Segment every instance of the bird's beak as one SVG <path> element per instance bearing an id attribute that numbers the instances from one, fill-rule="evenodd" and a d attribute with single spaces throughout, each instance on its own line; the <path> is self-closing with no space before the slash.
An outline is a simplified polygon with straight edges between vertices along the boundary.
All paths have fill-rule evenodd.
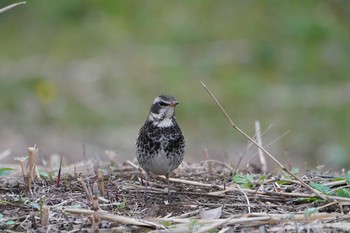
<path id="1" fill-rule="evenodd" d="M 174 107 L 180 103 L 177 101 L 172 101 L 169 105 L 170 107 Z"/>

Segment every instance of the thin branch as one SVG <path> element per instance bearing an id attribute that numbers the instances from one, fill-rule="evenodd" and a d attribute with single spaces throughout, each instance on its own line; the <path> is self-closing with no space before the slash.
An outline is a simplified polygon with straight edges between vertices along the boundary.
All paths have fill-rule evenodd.
<path id="1" fill-rule="evenodd" d="M 201 83 L 202 85 L 206 90 L 219 107 L 229 122 L 231 126 L 249 140 L 256 146 L 260 149 L 268 156 L 279 166 L 281 167 L 281 169 L 299 181 L 303 186 L 311 191 L 321 198 L 325 200 L 330 200 L 328 199 L 330 198 L 323 194 L 319 191 L 313 188 L 307 184 L 294 174 L 291 172 L 286 168 L 270 153 L 262 147 L 242 130 L 235 125 L 223 107 L 209 89 L 202 81 Z"/>
<path id="2" fill-rule="evenodd" d="M 242 224 L 243 226 L 248 224 L 260 222 L 260 224 L 275 224 L 281 221 L 286 221 L 286 219 L 291 218 L 296 222 L 306 222 L 304 221 L 310 222 L 316 220 L 334 220 L 344 215 L 337 213 L 316 213 L 312 214 L 306 219 L 304 213 L 293 214 L 287 213 L 289 214 L 279 214 L 257 213 L 251 213 L 242 217 L 234 218 L 230 218 L 229 217 L 230 221 L 226 222 L 225 219 L 214 219 L 216 220 L 198 219 L 197 222 L 199 224 L 203 223 L 205 224 L 217 222 L 224 222 L 229 225 L 233 225 Z M 153 218 L 149 221 L 156 222 L 163 222 L 165 221 L 173 223 L 189 223 L 193 220 L 190 218 L 185 219 L 167 218 Z"/>
<path id="3" fill-rule="evenodd" d="M 11 9 L 16 7 L 20 5 L 26 4 L 26 2 L 24 1 L 22 2 L 20 2 L 9 5 L 0 9 L 0 14 Z"/>
<path id="4" fill-rule="evenodd" d="M 246 193 L 241 189 L 239 185 L 237 185 L 238 190 L 242 193 L 243 193 L 244 196 L 247 203 L 248 213 L 250 214 L 251 213 L 250 202 L 248 197 Z"/>
<path id="5" fill-rule="evenodd" d="M 160 228 L 160 227 L 164 228 L 163 226 L 156 223 L 151 222 L 143 220 L 139 220 L 132 218 L 122 216 L 108 213 L 106 212 L 99 212 L 98 215 L 102 220 L 105 220 L 117 223 L 129 225 L 143 226 L 145 227 Z M 67 208 L 63 210 L 66 212 L 79 215 L 83 215 L 88 216 L 94 213 L 92 210 L 78 209 Z"/>

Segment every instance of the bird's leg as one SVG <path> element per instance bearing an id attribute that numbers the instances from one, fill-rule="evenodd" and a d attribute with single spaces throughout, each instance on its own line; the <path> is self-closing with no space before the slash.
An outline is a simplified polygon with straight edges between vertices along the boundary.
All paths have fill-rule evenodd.
<path id="1" fill-rule="evenodd" d="M 145 175 L 145 185 L 144 196 L 143 194 L 144 198 L 144 201 L 147 202 L 147 198 L 146 194 L 147 196 L 148 181 L 149 174 L 146 170 Z"/>
<path id="2" fill-rule="evenodd" d="M 166 176 L 167 181 L 168 195 L 167 193 L 168 202 L 171 203 L 171 195 L 169 181 L 169 173 L 168 173 L 164 176 Z"/>

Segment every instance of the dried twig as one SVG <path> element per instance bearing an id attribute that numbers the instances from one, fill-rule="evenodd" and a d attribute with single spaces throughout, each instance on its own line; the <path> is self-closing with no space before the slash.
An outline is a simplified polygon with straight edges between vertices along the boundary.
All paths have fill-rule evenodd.
<path id="1" fill-rule="evenodd" d="M 224 222 L 228 225 L 233 225 L 238 224 L 247 225 L 252 223 L 267 224 L 275 224 L 279 222 L 284 221 L 292 220 L 296 222 L 310 222 L 316 220 L 335 220 L 344 215 L 337 213 L 317 213 L 311 214 L 306 217 L 305 214 L 278 214 L 256 213 L 250 213 L 252 214 L 241 216 L 243 217 L 232 216 L 228 221 L 224 221 L 228 219 L 218 219 L 214 220 L 210 219 L 200 219 L 196 220 L 198 224 L 208 224 L 217 222 L 218 223 Z M 189 218 L 185 219 L 169 218 L 154 218 L 149 221 L 156 222 L 165 222 L 163 221 L 174 223 L 190 223 L 191 219 Z"/>
<path id="2" fill-rule="evenodd" d="M 202 183 L 201 182 L 185 180 L 184 179 L 170 178 L 169 178 L 169 181 L 174 182 L 186 184 L 199 186 L 206 187 L 212 187 L 214 186 L 219 188 L 224 189 L 223 187 L 215 185 Z M 129 160 L 125 161 L 130 165 L 136 169 L 142 169 L 141 167 L 136 165 L 132 162 Z M 164 176 L 156 176 L 162 179 L 166 179 L 166 177 Z"/>
<path id="3" fill-rule="evenodd" d="M 87 199 L 90 201 L 92 201 L 92 194 L 91 190 L 89 190 L 84 181 L 80 176 L 79 178 L 76 179 L 81 183 L 81 184 L 86 194 Z"/>
<path id="4" fill-rule="evenodd" d="M 204 148 L 203 151 L 207 161 L 209 161 L 208 164 L 208 170 L 209 174 L 212 174 L 212 164 L 209 160 L 209 156 L 208 149 L 206 148 Z"/>
<path id="5" fill-rule="evenodd" d="M 0 14 L 11 9 L 16 7 L 20 5 L 26 4 L 26 2 L 24 1 L 16 3 L 15 3 L 7 6 L 0 9 Z"/>
<path id="6" fill-rule="evenodd" d="M 102 196 L 105 196 L 106 190 L 105 192 L 105 187 L 103 177 L 103 175 L 100 169 L 97 169 L 98 182 L 100 190 L 102 194 Z"/>
<path id="7" fill-rule="evenodd" d="M 261 165 L 261 169 L 263 174 L 266 174 L 267 172 L 267 166 L 265 157 L 262 150 L 259 148 L 258 147 L 258 152 L 259 158 Z M 259 121 L 255 121 L 255 122 L 256 140 L 258 145 L 260 145 L 260 147 L 263 147 L 261 133 L 260 123 Z"/>
<path id="8" fill-rule="evenodd" d="M 91 224 L 91 229 L 95 232 L 99 232 L 99 224 L 101 221 L 100 217 L 99 216 L 99 200 L 98 195 L 99 193 L 98 186 L 97 182 L 94 182 L 93 185 L 92 190 L 92 194 L 93 196 L 91 200 L 91 209 L 94 211 L 93 214 L 89 215 L 88 218 L 90 220 Z"/>
<path id="9" fill-rule="evenodd" d="M 203 183 L 200 182 L 187 180 L 175 178 L 169 178 L 169 181 L 173 182 L 186 184 L 198 186 L 207 187 L 214 187 L 214 186 L 221 189 L 225 189 L 223 188 L 225 187 L 216 185 Z M 165 176 L 156 176 L 163 179 L 166 179 Z"/>
<path id="10" fill-rule="evenodd" d="M 251 212 L 250 203 L 249 199 L 247 195 L 243 190 L 243 188 L 242 190 L 238 184 L 237 183 L 237 187 L 240 192 L 243 193 L 244 196 L 247 203 L 248 212 L 250 215 Z"/>
<path id="11" fill-rule="evenodd" d="M 139 220 L 132 218 L 117 215 L 106 213 L 108 212 L 100 212 L 99 211 L 98 216 L 101 220 L 106 220 L 122 224 L 131 225 L 132 225 L 155 228 L 164 228 L 164 226 L 156 223 L 153 223 L 149 221 Z M 64 209 L 64 211 L 69 213 L 76 214 L 81 214 L 86 216 L 94 214 L 94 211 L 90 210 L 79 209 L 75 209 L 67 208 L 68 209 Z"/>
<path id="12" fill-rule="evenodd" d="M 322 206 L 317 207 L 316 209 L 319 210 L 330 206 L 335 205 L 339 203 L 338 201 L 333 201 L 335 202 L 328 203 Z"/>
<path id="13" fill-rule="evenodd" d="M 254 140 L 236 125 L 233 122 L 225 110 L 219 102 L 206 85 L 202 82 L 201 83 L 206 90 L 219 107 L 229 122 L 231 126 L 249 140 L 260 149 L 274 161 L 281 169 L 300 182 L 303 186 L 311 191 L 321 198 L 325 200 L 331 199 L 319 191 L 313 188 L 309 185 L 307 184 L 298 177 L 283 166 L 272 154 L 262 147 Z"/>
<path id="14" fill-rule="evenodd" d="M 197 215 L 198 215 L 199 211 L 198 209 L 193 211 L 192 211 L 182 214 L 179 216 L 175 216 L 172 218 L 186 218 L 191 217 Z"/>
<path id="15" fill-rule="evenodd" d="M 28 187 L 29 187 L 28 182 L 28 175 L 26 167 L 26 160 L 29 158 L 27 157 L 17 157 L 13 159 L 16 160 L 20 161 L 20 163 L 22 174 L 24 181 L 27 186 Z"/>
<path id="16" fill-rule="evenodd" d="M 132 162 L 133 161 L 128 160 L 125 162 L 131 166 L 136 169 L 140 169 L 140 166 L 137 165 Z"/>

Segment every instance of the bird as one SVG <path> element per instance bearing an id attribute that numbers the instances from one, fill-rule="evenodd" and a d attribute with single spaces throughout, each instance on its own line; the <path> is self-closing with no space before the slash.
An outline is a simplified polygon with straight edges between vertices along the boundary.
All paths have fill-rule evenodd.
<path id="1" fill-rule="evenodd" d="M 169 202 L 171 202 L 171 196 L 169 184 L 169 174 L 179 166 L 183 161 L 185 145 L 185 139 L 175 117 L 175 108 L 179 103 L 173 96 L 167 95 L 159 95 L 154 100 L 150 108 L 148 116 L 143 126 L 140 128 L 136 142 L 136 154 L 139 164 L 145 172 L 145 179 L 146 183 L 144 193 L 144 200 L 147 201 L 147 195 L 148 179 L 150 174 L 157 175 L 165 175 L 167 180 L 168 192 L 167 197 Z"/>

